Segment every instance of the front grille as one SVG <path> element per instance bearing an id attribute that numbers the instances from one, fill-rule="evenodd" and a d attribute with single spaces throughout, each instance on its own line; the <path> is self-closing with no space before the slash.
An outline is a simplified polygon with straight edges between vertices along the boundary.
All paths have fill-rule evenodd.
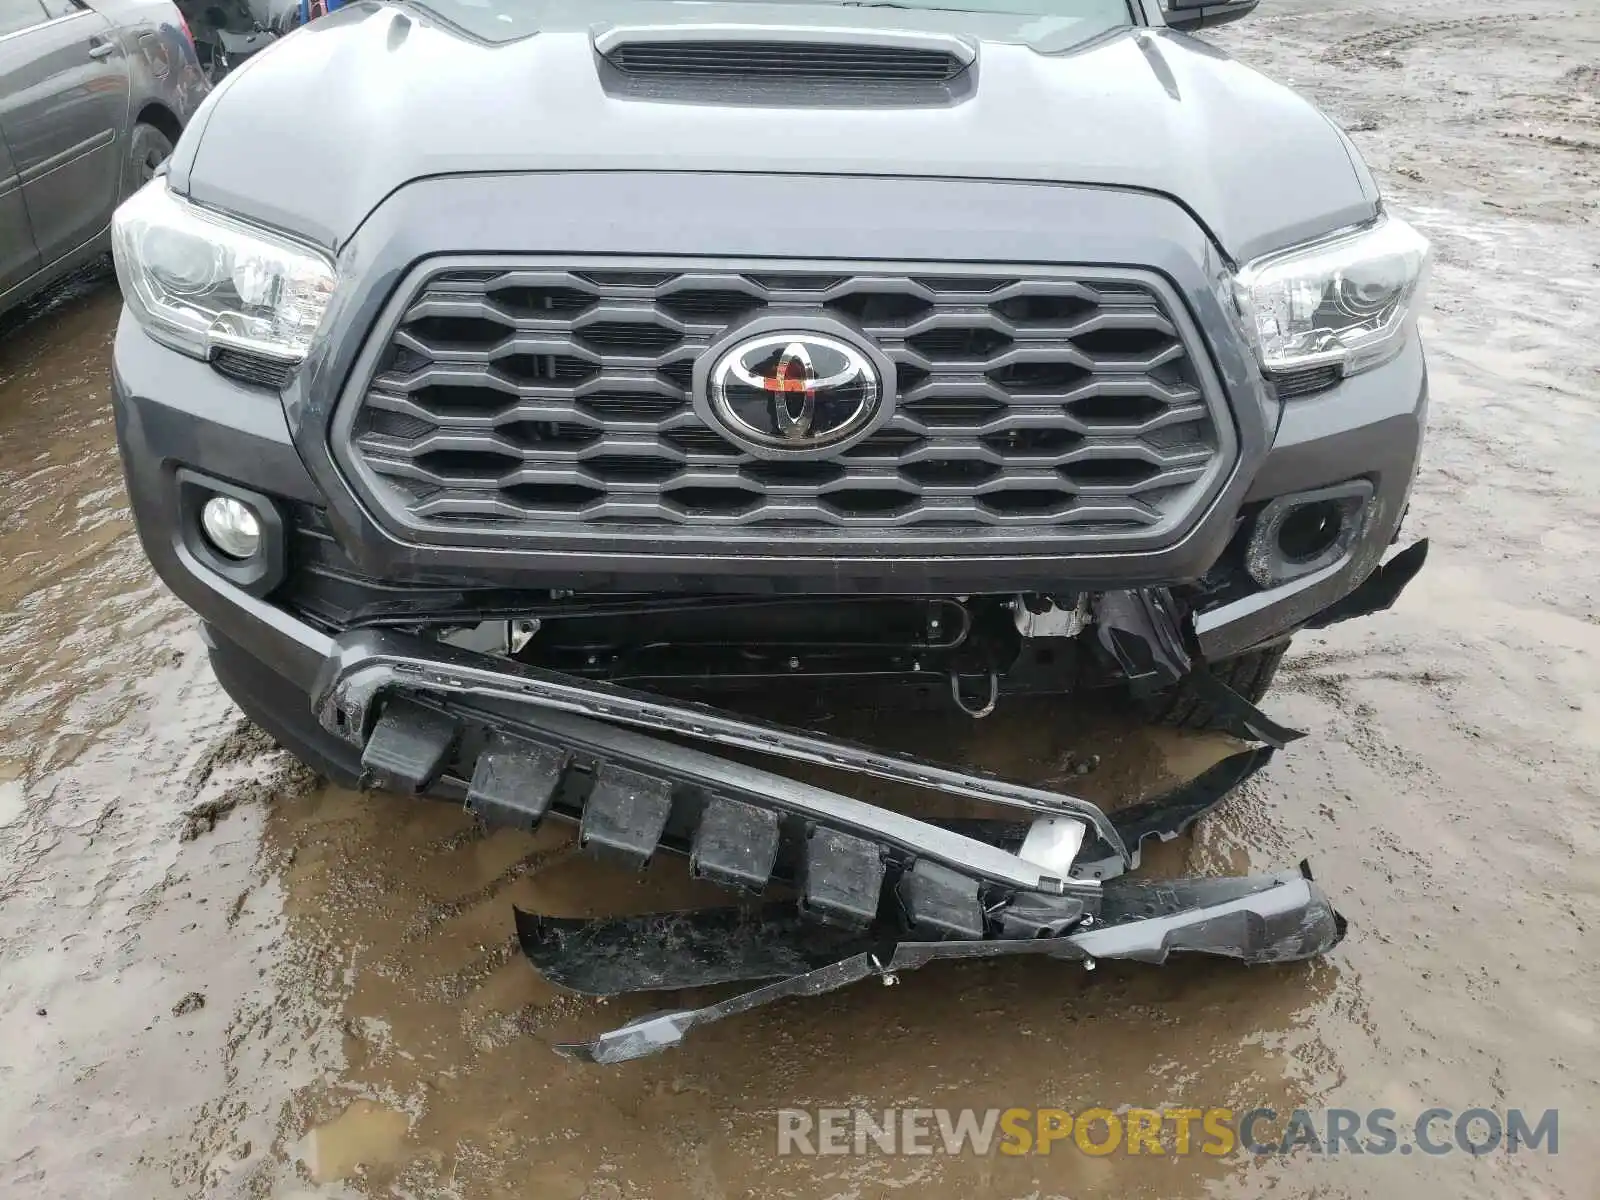
<path id="1" fill-rule="evenodd" d="M 1177 530 L 1205 499 L 1232 451 L 1223 412 L 1160 285 L 1135 273 L 870 269 L 786 271 L 701 266 L 644 271 L 518 267 L 437 270 L 392 312 L 353 418 L 340 427 L 358 478 L 401 526 L 438 533 L 473 525 L 509 535 L 652 528 L 664 535 L 772 530 L 824 539 L 844 530 L 897 529 L 914 540 L 1009 526 L 1129 536 Z M 851 324 L 896 364 L 898 392 L 891 420 L 864 440 L 822 460 L 761 459 L 742 450 L 696 412 L 689 390 L 694 362 L 712 344 L 753 315 L 822 313 Z"/>

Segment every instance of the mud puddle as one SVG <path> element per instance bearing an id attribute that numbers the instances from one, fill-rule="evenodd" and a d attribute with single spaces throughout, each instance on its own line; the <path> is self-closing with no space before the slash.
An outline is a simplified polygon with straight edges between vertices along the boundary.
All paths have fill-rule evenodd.
<path id="1" fill-rule="evenodd" d="M 564 831 L 485 836 L 447 808 L 317 786 L 239 720 L 212 681 L 191 618 L 151 580 L 127 520 L 104 390 L 115 295 L 80 288 L 0 339 L 0 1194 L 39 1197 L 570 1197 L 991 1195 L 1008 1197 L 1375 1196 L 1590 1197 L 1600 1156 L 1584 1133 L 1600 1109 L 1600 1032 L 1594 1013 L 1600 896 L 1600 521 L 1596 165 L 1600 15 L 1558 3 L 1268 4 L 1216 41 L 1308 91 L 1351 130 L 1396 205 L 1435 238 L 1432 438 L 1407 529 L 1434 541 L 1430 566 L 1394 614 L 1296 641 L 1271 709 L 1311 733 L 1190 838 L 1159 848 L 1152 869 L 1225 873 L 1285 866 L 1308 854 L 1353 926 L 1331 959 L 1305 968 L 1245 971 L 1214 963 L 1082 970 L 1034 961 L 926 969 L 892 990 L 873 986 L 775 1007 L 698 1032 L 680 1052 L 611 1069 L 568 1064 L 550 1049 L 690 995 L 596 1004 L 545 986 L 513 949 L 509 907 L 588 915 L 716 901 L 664 861 L 641 881 L 579 857 Z M 1374 1158 L 916 1157 L 778 1158 L 775 1113 L 784 1107 L 1208 1106 L 1561 1109 L 1561 1154 Z M 1162 737 L 1058 706 L 1002 715 L 981 725 L 888 723 L 883 736 L 1102 798 L 1132 798 L 1194 773 L 1227 747 L 1212 739 Z"/>

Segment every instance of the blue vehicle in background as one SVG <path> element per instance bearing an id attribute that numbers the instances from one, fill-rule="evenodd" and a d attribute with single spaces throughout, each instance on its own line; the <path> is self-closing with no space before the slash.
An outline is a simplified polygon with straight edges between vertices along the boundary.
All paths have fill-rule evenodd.
<path id="1" fill-rule="evenodd" d="M 341 8 L 344 0 L 300 0 L 298 7 L 301 23 L 308 23 L 316 17 Z"/>
<path id="2" fill-rule="evenodd" d="M 299 25 L 340 6 L 341 0 L 240 0 L 179 0 L 178 6 L 189 24 L 199 60 L 208 80 L 214 84 L 245 60 L 264 49 Z"/>

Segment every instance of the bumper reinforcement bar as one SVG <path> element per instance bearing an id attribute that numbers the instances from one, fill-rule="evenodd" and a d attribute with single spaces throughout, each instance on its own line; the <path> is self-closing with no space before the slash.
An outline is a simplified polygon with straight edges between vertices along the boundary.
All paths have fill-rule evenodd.
<path id="1" fill-rule="evenodd" d="M 1127 860 L 1128 854 L 1111 822 L 1096 805 L 1072 796 L 1001 780 L 721 711 L 706 705 L 676 701 L 505 660 L 492 660 L 475 653 L 401 633 L 363 629 L 338 636 L 318 682 L 314 704 L 323 728 L 357 746 L 365 746 L 377 718 L 376 703 L 383 694 L 394 690 L 503 701 L 579 715 L 812 764 L 854 772 L 972 800 L 1025 810 L 1036 815 L 1072 816 L 1082 820 Z"/>
<path id="2" fill-rule="evenodd" d="M 1239 752 L 1170 793 L 1127 807 L 1109 819 L 1113 840 L 1089 831 L 1068 869 L 1039 866 L 1019 855 L 1031 825 L 1013 819 L 921 819 L 690 747 L 555 710 L 535 710 L 514 717 L 470 704 L 438 707 L 405 695 L 388 699 L 363 756 L 381 783 L 390 769 L 439 774 L 448 761 L 466 808 L 489 824 L 531 830 L 550 815 L 576 823 L 584 847 L 642 870 L 660 847 L 687 856 L 692 875 L 748 895 L 776 885 L 793 890 L 805 916 L 855 931 L 886 920 L 922 938 L 1050 937 L 1100 914 L 1102 885 L 1137 864 L 1144 841 L 1178 836 L 1272 758 L 1268 747 Z"/>
<path id="3" fill-rule="evenodd" d="M 695 875 L 754 894 L 774 883 L 796 887 L 809 914 L 859 928 L 873 920 L 891 897 L 914 929 L 977 939 L 1000 928 L 1029 933 L 1050 932 L 1091 904 L 1099 884 L 1137 866 L 1143 840 L 1176 836 L 1268 762 L 1273 751 L 1262 747 L 1233 755 L 1169 795 L 1129 806 L 1114 819 L 1088 801 L 890 756 L 772 726 L 755 726 L 748 741 L 773 729 L 833 765 L 862 754 L 902 779 L 954 781 L 934 790 L 944 795 L 1009 804 L 1013 819 L 925 820 L 690 746 L 519 698 L 512 702 L 480 680 L 466 691 L 427 688 L 440 671 L 458 687 L 466 683 L 458 667 L 435 667 L 420 679 L 385 659 L 339 659 L 370 686 L 357 719 L 346 706 L 332 724 L 344 736 L 361 736 L 363 770 L 372 782 L 400 790 L 453 792 L 485 822 L 531 830 L 549 814 L 578 823 L 584 846 L 643 868 L 659 846 L 687 855 Z M 1086 817 L 1083 844 L 1070 865 L 1033 863 L 1018 855 L 1033 817 Z M 716 717 L 724 731 L 737 730 L 743 719 L 696 706 L 683 706 L 679 719 Z M 653 698 L 643 698 L 654 711 L 674 707 Z"/>

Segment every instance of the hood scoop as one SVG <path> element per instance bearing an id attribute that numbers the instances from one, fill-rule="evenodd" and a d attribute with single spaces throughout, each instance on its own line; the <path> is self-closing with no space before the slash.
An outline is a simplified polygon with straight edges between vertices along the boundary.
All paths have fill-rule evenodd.
<path id="1" fill-rule="evenodd" d="M 696 25 L 651 27 L 613 27 L 595 36 L 595 49 L 616 69 L 629 77 L 680 80 L 738 80 L 770 83 L 837 81 L 870 84 L 934 84 L 950 82 L 967 70 L 977 57 L 975 47 L 958 37 L 923 32 L 757 25 Z"/>

